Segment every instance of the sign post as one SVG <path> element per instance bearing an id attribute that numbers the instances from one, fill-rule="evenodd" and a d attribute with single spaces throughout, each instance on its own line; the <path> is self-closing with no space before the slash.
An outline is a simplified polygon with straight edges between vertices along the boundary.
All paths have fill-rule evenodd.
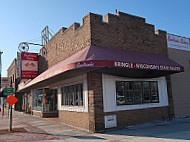
<path id="1" fill-rule="evenodd" d="M 14 88 L 10 87 L 11 88 L 5 88 L 4 91 L 4 95 L 9 95 L 14 94 Z M 8 109 L 8 119 L 9 117 L 9 112 L 10 106 Z"/>
<path id="2" fill-rule="evenodd" d="M 9 127 L 9 131 L 12 131 L 12 105 L 16 103 L 18 100 L 15 96 L 11 95 L 5 100 L 10 106 L 10 121 L 9 125 L 10 123 Z"/>

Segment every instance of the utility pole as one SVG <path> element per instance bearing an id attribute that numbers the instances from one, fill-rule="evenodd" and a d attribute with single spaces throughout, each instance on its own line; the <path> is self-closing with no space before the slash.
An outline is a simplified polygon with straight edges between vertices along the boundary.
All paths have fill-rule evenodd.
<path id="1" fill-rule="evenodd" d="M 0 91 L 1 89 L 1 79 L 2 65 L 1 54 L 4 52 L 0 51 Z M 1 101 L 2 109 L 2 117 L 4 114 L 4 106 L 3 97 L 1 97 Z"/>

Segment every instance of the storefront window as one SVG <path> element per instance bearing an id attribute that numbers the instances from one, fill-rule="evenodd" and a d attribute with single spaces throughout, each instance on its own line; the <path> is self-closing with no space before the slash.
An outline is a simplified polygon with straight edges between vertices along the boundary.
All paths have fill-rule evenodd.
<path id="1" fill-rule="evenodd" d="M 22 95 L 22 109 L 24 112 L 25 108 L 25 95 Z"/>
<path id="2" fill-rule="evenodd" d="M 159 102 L 158 87 L 158 85 L 156 81 L 148 81 L 143 82 L 141 81 L 133 81 L 135 82 L 129 81 L 116 81 L 116 97 L 117 105 L 127 105 L 134 104 L 151 103 L 155 103 Z"/>
<path id="3" fill-rule="evenodd" d="M 152 102 L 159 102 L 158 91 L 157 82 L 150 82 L 150 93 Z"/>
<path id="4" fill-rule="evenodd" d="M 78 85 L 65 86 L 61 88 L 62 96 L 62 105 L 75 106 L 83 106 L 83 91 L 82 86 L 83 88 L 82 84 L 76 84 Z"/>
<path id="5" fill-rule="evenodd" d="M 27 106 L 29 110 L 30 107 L 30 94 L 31 93 L 27 94 Z"/>
<path id="6" fill-rule="evenodd" d="M 34 90 L 33 93 L 33 110 L 42 111 L 43 109 L 42 110 L 43 104 L 43 90 L 41 89 L 37 90 Z"/>

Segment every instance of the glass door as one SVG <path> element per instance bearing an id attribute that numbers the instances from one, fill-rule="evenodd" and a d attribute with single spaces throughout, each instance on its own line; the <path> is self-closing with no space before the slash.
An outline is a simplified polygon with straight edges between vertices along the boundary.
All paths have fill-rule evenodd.
<path id="1" fill-rule="evenodd" d="M 57 89 L 51 89 L 47 88 L 45 89 L 44 102 L 44 112 L 48 112 L 57 111 Z"/>

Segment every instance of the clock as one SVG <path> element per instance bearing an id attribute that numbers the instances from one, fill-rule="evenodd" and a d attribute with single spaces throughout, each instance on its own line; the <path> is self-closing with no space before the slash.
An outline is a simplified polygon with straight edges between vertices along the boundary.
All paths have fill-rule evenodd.
<path id="1" fill-rule="evenodd" d="M 29 49 L 29 47 L 27 43 L 25 42 L 21 42 L 18 47 L 19 51 L 22 52 L 27 52 Z"/>

